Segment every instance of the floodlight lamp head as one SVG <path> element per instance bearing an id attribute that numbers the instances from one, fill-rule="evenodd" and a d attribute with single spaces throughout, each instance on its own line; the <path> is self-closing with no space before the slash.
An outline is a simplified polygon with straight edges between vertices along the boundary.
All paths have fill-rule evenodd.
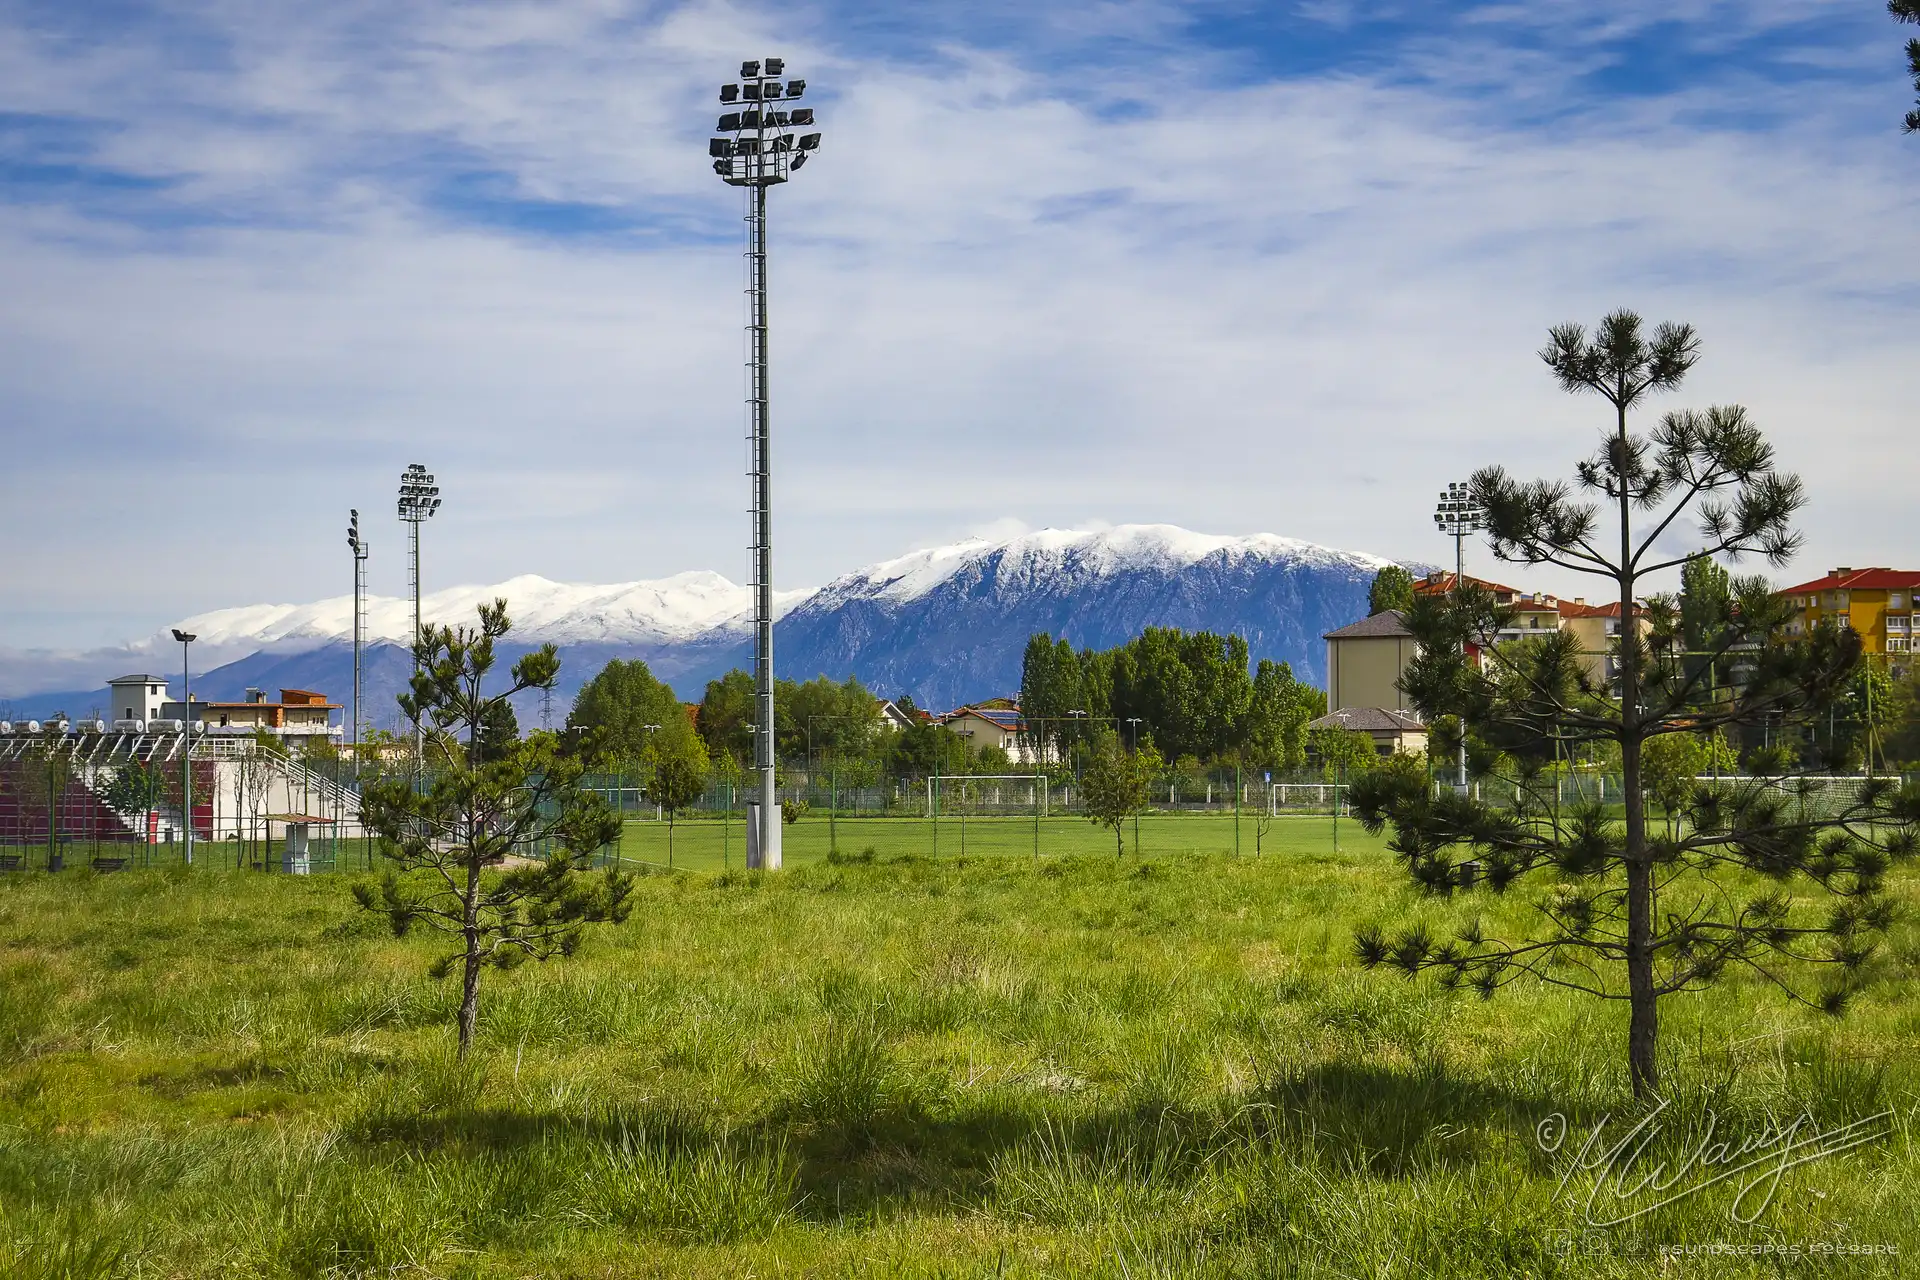
<path id="1" fill-rule="evenodd" d="M 172 634 L 175 640 L 184 644 L 194 642 L 197 638 L 197 634 L 187 632 L 179 628 L 172 628 Z"/>
<path id="2" fill-rule="evenodd" d="M 402 477 L 399 498 L 399 514 L 401 519 L 417 523 L 430 517 L 440 507 L 439 491 L 433 475 L 420 464 L 411 464 Z"/>
<path id="3" fill-rule="evenodd" d="M 742 83 L 721 85 L 720 101 L 744 108 L 719 115 L 716 132 L 733 136 L 709 138 L 709 156 L 715 173 L 730 185 L 765 187 L 784 182 L 805 162 L 805 153 L 818 148 L 821 138 L 818 133 L 790 134 L 788 128 L 814 125 L 812 109 L 789 111 L 771 109 L 763 105 L 801 96 L 806 87 L 804 79 L 794 79 L 783 84 L 776 78 L 785 72 L 784 59 L 771 58 L 741 63 Z"/>

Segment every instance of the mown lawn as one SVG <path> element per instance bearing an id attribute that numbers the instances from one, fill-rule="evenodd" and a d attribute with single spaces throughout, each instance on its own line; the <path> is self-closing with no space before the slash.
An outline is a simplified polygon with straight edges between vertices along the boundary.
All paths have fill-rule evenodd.
<path id="1" fill-rule="evenodd" d="M 1806 1112 L 1823 1127 L 1888 1111 L 1886 1138 L 1787 1171 L 1751 1226 L 1728 1219 L 1742 1176 L 1605 1231 L 1582 1230 L 1585 1182 L 1564 1187 L 1536 1132 L 1564 1113 L 1576 1139 L 1609 1112 L 1627 1112 L 1620 1011 L 1543 985 L 1510 989 L 1488 1003 L 1356 969 L 1349 948 L 1357 923 L 1420 917 L 1441 929 L 1479 910 L 1494 929 L 1528 918 L 1522 902 L 1420 900 L 1379 844 L 1344 822 L 1337 854 L 1328 822 L 1276 822 L 1260 857 L 1222 852 L 1212 827 L 1143 826 L 1143 856 L 1118 858 L 1084 822 L 1043 849 L 985 857 L 911 848 L 927 832 L 839 829 L 840 858 L 826 858 L 824 821 L 789 829 L 788 872 L 648 874 L 629 923 L 596 934 L 575 959 L 487 977 L 477 1062 L 464 1071 L 450 1061 L 453 991 L 424 977 L 430 940 L 394 940 L 350 902 L 347 875 L 295 878 L 199 869 L 0 877 L 0 1276 L 1553 1276 L 1913 1274 L 1920 1249 L 1918 928 L 1907 915 L 1882 959 L 1889 978 L 1838 1023 L 1786 1004 L 1746 977 L 1663 1006 L 1670 1107 L 1657 1148 L 1676 1157 L 1707 1125 L 1737 1141 Z M 1670 1246 L 1800 1249 L 1799 1254 L 1658 1256 Z M 710 866 L 702 832 L 681 829 L 675 859 Z M 1597 1199 L 1598 1210 L 1652 1203 L 1644 1194 Z"/>
<path id="2" fill-rule="evenodd" d="M 815 811 L 783 827 L 783 861 L 790 866 L 826 860 L 835 851 L 849 858 L 869 849 L 879 858 L 1048 857 L 1075 855 L 1116 857 L 1115 833 L 1074 814 L 1007 816 L 943 816 L 936 821 L 919 816 L 849 817 Z M 1331 852 L 1336 847 L 1379 848 L 1350 817 L 1339 820 L 1337 833 L 1331 815 L 1286 815 L 1260 823 L 1250 811 L 1237 822 L 1228 814 L 1150 813 L 1123 825 L 1118 844 L 1128 856 L 1238 852 L 1245 856 L 1282 848 L 1297 853 Z M 622 858 L 682 869 L 717 871 L 743 868 L 745 831 L 739 817 L 724 821 L 705 816 L 671 823 L 647 818 L 626 821 L 617 851 Z M 357 850 L 349 850 L 350 865 L 359 865 Z"/>

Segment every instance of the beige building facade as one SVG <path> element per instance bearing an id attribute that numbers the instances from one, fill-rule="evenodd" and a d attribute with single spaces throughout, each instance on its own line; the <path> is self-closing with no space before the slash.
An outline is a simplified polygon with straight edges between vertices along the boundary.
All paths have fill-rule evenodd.
<path id="1" fill-rule="evenodd" d="M 1400 678 L 1418 650 L 1418 644 L 1407 629 L 1400 611 L 1388 610 L 1326 634 L 1329 715 L 1351 708 L 1364 708 L 1406 711 L 1407 698 L 1400 688 Z"/>

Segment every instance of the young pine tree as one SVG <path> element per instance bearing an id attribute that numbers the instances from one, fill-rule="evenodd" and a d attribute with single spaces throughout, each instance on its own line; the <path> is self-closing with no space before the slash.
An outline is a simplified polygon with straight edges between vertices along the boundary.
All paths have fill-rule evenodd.
<path id="1" fill-rule="evenodd" d="M 494 643 L 511 629 L 504 599 L 480 607 L 478 629 L 424 627 L 414 650 L 421 669 L 400 702 L 407 716 L 432 726 L 422 779 L 383 779 L 365 788 L 361 811 L 391 864 L 378 886 L 354 886 L 361 907 L 386 914 L 397 936 L 419 925 L 449 935 L 455 947 L 433 964 L 434 977 L 444 977 L 458 964 L 463 982 L 458 1021 L 459 1057 L 466 1059 L 475 1036 L 481 971 L 573 954 L 588 923 L 622 921 L 630 911 L 631 878 L 611 868 L 590 876 L 590 855 L 619 836 L 619 822 L 599 794 L 578 789 L 581 760 L 561 752 L 555 735 L 539 731 L 520 741 L 488 732 L 503 721 L 497 708 L 522 690 L 551 688 L 560 664 L 552 645 L 524 656 L 513 666 L 509 688 L 489 695 L 483 685 L 494 664 Z"/>
<path id="2" fill-rule="evenodd" d="M 1392 827 L 1392 847 L 1424 888 L 1444 895 L 1466 883 L 1455 852 L 1478 859 L 1493 892 L 1549 881 L 1539 901 L 1544 926 L 1530 937 L 1496 940 L 1471 923 L 1451 941 L 1411 928 L 1393 937 L 1369 927 L 1355 941 L 1360 960 L 1491 992 L 1523 974 L 1629 1005 L 1627 1066 L 1636 1096 L 1655 1090 L 1660 1000 L 1745 970 L 1801 999 L 1836 1012 L 1859 987 L 1890 914 L 1882 883 L 1891 862 L 1915 853 L 1920 796 L 1881 780 L 1844 794 L 1803 781 L 1760 778 L 1675 785 L 1657 742 L 1673 735 L 1709 735 L 1765 725 L 1775 734 L 1818 721 L 1860 668 L 1860 638 L 1849 630 L 1822 626 L 1809 636 L 1787 635 L 1788 609 L 1761 578 L 1733 578 L 1725 592 L 1695 590 L 1688 633 L 1707 650 L 1691 653 L 1675 639 L 1651 643 L 1638 597 L 1651 581 L 1709 557 L 1785 563 L 1799 543 L 1790 522 L 1804 500 L 1799 479 L 1777 470 L 1771 449 L 1739 406 L 1670 413 L 1646 436 L 1629 431 L 1629 414 L 1655 393 L 1676 388 L 1697 359 L 1697 337 L 1683 324 L 1645 331 L 1638 316 L 1619 311 L 1590 334 L 1574 324 L 1555 329 L 1542 356 L 1565 391 L 1601 395 L 1613 411 L 1597 452 L 1576 468 L 1578 491 L 1553 481 L 1519 482 L 1495 466 L 1472 477 L 1496 557 L 1525 565 L 1548 564 L 1601 579 L 1621 606 L 1615 682 L 1600 679 L 1570 633 L 1502 645 L 1497 638 L 1514 614 L 1471 585 L 1414 603 L 1407 624 L 1422 645 L 1402 684 L 1421 713 L 1462 717 L 1484 774 L 1502 772 L 1514 798 L 1507 804 L 1433 787 L 1414 769 L 1390 766 L 1356 782 L 1353 805 L 1369 830 Z M 1589 803 L 1560 804 L 1552 764 L 1586 743 L 1618 746 L 1624 811 Z M 1694 523 L 1699 551 L 1667 552 L 1683 518 Z M 1737 668 L 1738 685 L 1718 698 L 1703 697 L 1714 672 Z M 1649 781 L 1665 788 L 1663 812 L 1649 825 Z"/>

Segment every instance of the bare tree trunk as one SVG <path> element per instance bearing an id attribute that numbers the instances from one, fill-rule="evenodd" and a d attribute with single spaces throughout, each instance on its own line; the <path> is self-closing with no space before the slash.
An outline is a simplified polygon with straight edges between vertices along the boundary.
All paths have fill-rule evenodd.
<path id="1" fill-rule="evenodd" d="M 468 859 L 466 889 L 463 902 L 465 950 L 463 972 L 463 995 L 458 1017 L 458 1061 L 465 1063 L 471 1048 L 477 1023 L 478 992 L 482 957 L 480 949 L 480 933 L 477 920 L 480 870 L 477 856 Z"/>
<path id="2" fill-rule="evenodd" d="M 1641 752 L 1644 734 L 1640 701 L 1640 641 L 1635 610 L 1631 512 L 1632 496 L 1625 471 L 1627 430 L 1625 406 L 1618 405 L 1618 448 L 1616 466 L 1621 473 L 1618 499 L 1621 549 L 1620 571 L 1621 733 L 1627 908 L 1626 962 L 1630 1010 L 1628 1053 L 1630 1076 L 1635 1098 L 1647 1099 L 1657 1085 L 1658 998 L 1653 975 L 1653 940 L 1654 902 L 1653 869 L 1647 855 L 1644 795 L 1641 772 Z"/>
<path id="3" fill-rule="evenodd" d="M 1636 740 L 1623 744 L 1623 785 L 1626 813 L 1626 845 L 1625 856 L 1627 907 L 1626 962 L 1630 1000 L 1629 1065 L 1634 1094 L 1639 1098 L 1647 1098 L 1657 1085 L 1656 1047 L 1658 1024 L 1658 998 L 1654 983 L 1652 938 L 1654 905 L 1653 869 L 1646 857 L 1643 796 L 1640 777 L 1640 743 Z"/>

